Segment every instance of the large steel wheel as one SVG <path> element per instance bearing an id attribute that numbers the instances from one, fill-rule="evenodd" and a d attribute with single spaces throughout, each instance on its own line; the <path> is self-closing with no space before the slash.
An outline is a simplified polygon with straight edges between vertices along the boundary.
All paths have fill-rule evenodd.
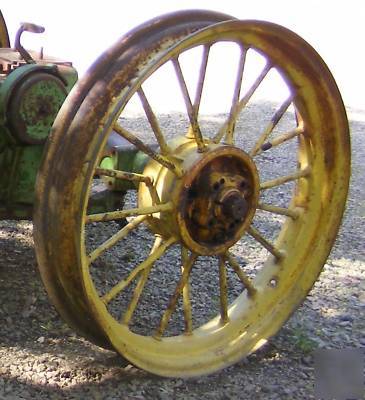
<path id="1" fill-rule="evenodd" d="M 49 296 L 51 300 L 65 321 L 80 334 L 95 343 L 104 347 L 110 347 L 109 340 L 105 337 L 104 328 L 100 329 L 83 294 L 83 284 L 74 265 L 74 257 L 78 258 L 68 246 L 62 250 L 66 257 L 70 257 L 65 264 L 59 262 L 58 257 L 53 256 L 53 243 L 47 239 L 48 235 L 57 241 L 56 236 L 63 236 L 62 229 L 68 231 L 72 222 L 67 218 L 58 224 L 51 215 L 54 211 L 62 219 L 55 208 L 56 204 L 51 198 L 55 193 L 51 194 L 48 180 L 51 176 L 47 173 L 50 158 L 58 157 L 59 151 L 53 144 L 53 139 L 59 143 L 63 143 L 67 140 L 64 136 L 76 116 L 79 107 L 97 81 L 102 81 L 104 76 L 118 58 L 123 63 L 125 57 L 133 57 L 141 50 L 140 45 L 141 40 L 146 51 L 153 53 L 157 46 L 161 52 L 167 49 L 190 33 L 212 24 L 233 18 L 224 14 L 208 11 L 183 11 L 168 14 L 155 18 L 137 27 L 116 42 L 114 46 L 107 50 L 88 71 L 69 96 L 59 114 L 55 124 L 52 141 L 46 149 L 43 165 L 40 171 L 36 189 L 38 201 L 34 212 L 35 229 L 34 233 L 41 276 Z M 68 167 L 62 172 L 56 173 L 60 179 L 69 176 Z M 63 203 L 67 204 L 67 199 L 63 198 Z"/>
<path id="2" fill-rule="evenodd" d="M 0 12 L 0 48 L 6 48 L 10 47 L 10 43 L 9 38 L 7 27 L 1 11 Z"/>
<path id="3" fill-rule="evenodd" d="M 300 37 L 280 26 L 259 21 L 229 21 L 207 27 L 183 39 L 170 49 L 145 45 L 146 37 L 139 37 L 100 75 L 75 91 L 56 122 L 54 134 L 45 157 L 39 179 L 38 204 L 35 221 L 38 259 L 43 274 L 57 273 L 58 280 L 71 290 L 66 301 L 82 303 L 82 309 L 104 334 L 119 353 L 138 366 L 154 373 L 169 376 L 190 376 L 208 373 L 231 364 L 263 345 L 282 325 L 303 300 L 317 278 L 330 251 L 340 223 L 348 189 L 350 157 L 348 124 L 340 95 L 331 74 L 317 53 Z M 94 215 L 88 212 L 89 197 L 94 183 L 102 176 L 137 183 L 137 194 L 131 191 L 123 209 Z M 113 170 L 104 163 L 104 146 L 110 134 L 121 136 L 145 161 L 142 169 Z M 169 118 L 158 112 L 158 101 L 154 103 L 152 88 L 158 87 L 161 102 L 177 88 L 172 98 L 181 95 L 186 110 L 186 128 L 169 123 Z M 210 118 L 203 115 L 204 101 L 219 102 L 226 91 L 230 93 L 225 112 Z M 140 101 L 146 124 L 141 126 L 140 116 L 131 122 L 127 114 L 136 100 Z M 176 74 L 165 86 L 152 79 L 169 68 Z M 266 86 L 272 102 L 263 101 L 259 95 Z M 191 85 L 187 77 L 190 69 L 197 70 Z M 127 219 L 127 225 L 121 228 L 115 221 Z M 214 61 L 219 62 L 219 68 L 211 68 Z"/>

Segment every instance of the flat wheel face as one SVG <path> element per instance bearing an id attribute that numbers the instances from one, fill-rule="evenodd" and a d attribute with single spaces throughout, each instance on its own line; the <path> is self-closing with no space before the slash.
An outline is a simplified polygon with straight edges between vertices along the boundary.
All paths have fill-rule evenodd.
<path id="1" fill-rule="evenodd" d="M 283 27 L 260 21 L 228 21 L 207 27 L 186 37 L 167 49 L 154 48 L 135 56 L 135 48 L 143 45 L 143 38 L 115 61 L 100 79 L 96 79 L 82 103 L 75 97 L 68 107 L 74 107 L 68 128 L 61 122 L 49 147 L 39 185 L 41 194 L 36 215 L 36 242 L 41 268 L 56 267 L 62 281 L 80 287 L 79 296 L 91 319 L 120 354 L 141 368 L 164 376 L 191 376 L 208 373 L 229 365 L 262 346 L 282 325 L 303 300 L 317 278 L 332 246 L 340 223 L 348 188 L 350 159 L 348 124 L 340 95 L 331 74 L 316 52 L 302 39 Z M 103 175 L 135 183 L 138 190 L 128 192 L 123 209 L 99 214 L 91 213 L 88 204 L 94 188 Z M 106 141 L 111 134 L 121 136 L 144 161 L 139 168 L 113 170 L 100 167 Z M 184 113 L 166 117 L 162 105 L 171 103 L 180 98 Z M 54 221 L 52 230 L 46 227 L 45 217 Z M 218 105 L 221 110 L 211 117 L 210 110 Z M 123 228 L 117 220 L 127 221 Z"/>
<path id="2" fill-rule="evenodd" d="M 5 48 L 10 47 L 10 45 L 7 27 L 1 11 L 0 12 L 0 48 Z"/>

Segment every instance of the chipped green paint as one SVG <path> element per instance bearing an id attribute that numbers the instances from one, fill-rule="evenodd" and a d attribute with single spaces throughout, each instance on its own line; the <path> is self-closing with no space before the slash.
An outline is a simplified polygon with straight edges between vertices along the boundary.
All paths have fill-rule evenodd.
<path id="1" fill-rule="evenodd" d="M 29 79 L 18 89 L 12 102 L 12 108 L 16 107 L 16 110 L 12 110 L 14 122 L 14 128 L 23 131 L 25 135 L 31 139 L 39 141 L 47 138 L 55 118 L 67 95 L 67 92 L 61 80 L 50 74 L 44 73 L 38 73 L 29 77 Z"/>
<path id="2" fill-rule="evenodd" d="M 70 66 L 50 64 L 30 64 L 19 66 L 0 81 L 0 214 L 0 218 L 12 218 L 17 219 L 32 218 L 32 211 L 35 198 L 35 184 L 44 149 L 45 143 L 50 133 L 53 122 L 68 93 L 77 80 L 77 71 Z"/>

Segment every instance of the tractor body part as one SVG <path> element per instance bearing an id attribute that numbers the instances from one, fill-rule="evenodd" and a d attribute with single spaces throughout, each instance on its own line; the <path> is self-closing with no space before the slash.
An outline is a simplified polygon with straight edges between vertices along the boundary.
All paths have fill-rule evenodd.
<path id="1" fill-rule="evenodd" d="M 114 132 L 112 132 L 107 141 L 100 163 L 100 168 L 125 171 L 125 172 L 142 173 L 147 163 L 150 159 L 147 155 L 137 149 L 129 142 Z M 134 190 L 138 188 L 138 183 L 118 178 L 114 176 L 103 176 L 103 180 L 110 191 L 125 192 L 129 190 Z M 157 147 L 152 143 L 152 146 L 156 151 Z"/>
<path id="2" fill-rule="evenodd" d="M 52 58 L 43 57 L 39 59 L 33 52 L 33 62 L 29 64 L 19 56 L 18 51 L 2 47 L 0 51 L 0 166 L 2 173 L 0 177 L 0 218 L 32 218 L 34 196 L 35 180 L 41 160 L 44 146 L 49 135 L 55 118 L 67 95 L 77 80 L 77 73 L 70 63 Z"/>
<path id="3" fill-rule="evenodd" d="M 12 94 L 8 105 L 7 118 L 11 133 L 20 143 L 28 145 L 40 144 L 44 144 L 50 132 L 51 127 L 58 112 L 67 95 L 67 89 L 62 80 L 58 77 L 49 73 L 37 71 L 36 73 L 29 74 L 25 80 L 20 82 Z"/>
<path id="4" fill-rule="evenodd" d="M 15 48 L 20 54 L 24 60 L 25 61 L 29 64 L 35 63 L 36 62 L 26 49 L 22 46 L 20 42 L 21 36 L 23 32 L 39 33 L 43 33 L 45 29 L 44 27 L 40 26 L 30 23 L 22 23 L 16 34 L 14 46 Z"/>

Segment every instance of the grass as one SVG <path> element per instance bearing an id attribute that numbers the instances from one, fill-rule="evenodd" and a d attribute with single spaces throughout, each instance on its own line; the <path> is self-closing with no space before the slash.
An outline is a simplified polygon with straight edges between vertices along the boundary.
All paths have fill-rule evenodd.
<path id="1" fill-rule="evenodd" d="M 300 350 L 303 353 L 307 355 L 308 354 L 312 353 L 318 346 L 318 345 L 314 340 L 309 337 L 307 331 L 303 330 L 305 329 L 301 327 L 296 327 L 292 329 L 291 338 L 293 342 L 293 346 Z"/>

